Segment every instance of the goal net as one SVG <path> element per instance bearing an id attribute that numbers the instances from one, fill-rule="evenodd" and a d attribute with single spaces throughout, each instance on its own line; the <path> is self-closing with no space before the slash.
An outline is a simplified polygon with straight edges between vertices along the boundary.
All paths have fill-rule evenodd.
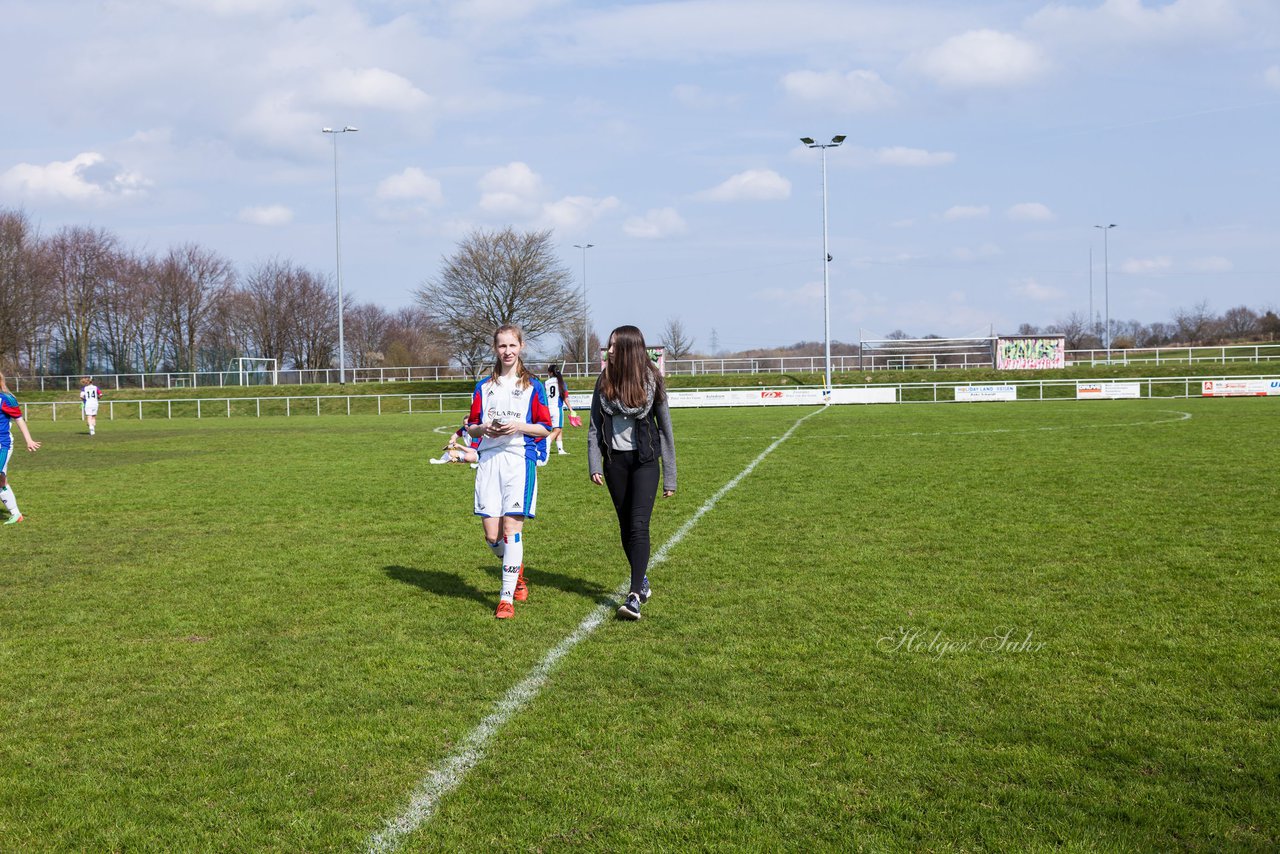
<path id="1" fill-rule="evenodd" d="M 242 357 L 237 359 L 237 366 L 241 385 L 245 386 L 258 385 L 277 385 L 278 377 L 277 360 L 273 358 L 249 357 Z"/>

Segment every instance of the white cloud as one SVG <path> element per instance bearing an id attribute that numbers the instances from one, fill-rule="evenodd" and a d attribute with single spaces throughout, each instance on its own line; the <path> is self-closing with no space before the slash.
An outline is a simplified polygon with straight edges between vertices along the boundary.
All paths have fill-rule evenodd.
<path id="1" fill-rule="evenodd" d="M 741 101 L 740 96 L 712 93 L 699 86 L 692 84 L 678 84 L 672 88 L 672 97 L 683 106 L 693 109 L 705 110 L 716 109 L 736 104 Z"/>
<path id="2" fill-rule="evenodd" d="M 539 200 L 543 193 L 542 179 L 525 163 L 516 161 L 505 166 L 494 169 L 484 175 L 478 183 L 482 193 L 479 205 L 486 212 L 499 215 L 528 215 L 537 212 Z"/>
<path id="3" fill-rule="evenodd" d="M 969 219 L 977 219 L 986 218 L 989 214 L 989 206 L 984 205 L 980 206 L 972 206 L 958 205 L 950 208 L 941 215 L 943 219 L 949 221 L 955 221 Z"/>
<path id="4" fill-rule="evenodd" d="M 1199 272 L 1228 272 L 1234 269 L 1233 263 L 1227 258 L 1216 256 L 1211 256 L 1197 259 L 1191 262 L 1192 268 Z"/>
<path id="5" fill-rule="evenodd" d="M 377 186 L 375 195 L 379 200 L 395 202 L 414 202 L 430 206 L 438 206 L 444 203 L 443 189 L 440 182 L 417 167 L 408 167 L 401 172 L 384 178 Z"/>
<path id="6" fill-rule="evenodd" d="M 556 230 L 578 231 L 593 223 L 610 211 L 617 209 L 620 205 L 619 199 L 612 196 L 601 199 L 583 196 L 571 196 L 543 206 L 543 219 L 546 225 Z"/>
<path id="7" fill-rule="evenodd" d="M 1183 0 L 1149 5 L 1140 0 L 1105 0 L 1101 4 L 1089 7 L 1073 6 L 1057 3 L 1047 6 L 1028 18 L 1027 28 L 1044 34 L 1046 38 L 1092 44 L 1107 42 L 1115 44 L 1140 43 L 1174 44 L 1224 39 L 1240 33 L 1247 24 L 1241 12 L 1244 5 L 1252 5 L 1255 25 L 1264 24 L 1256 15 L 1269 12 L 1261 3 L 1242 4 L 1232 0 Z"/>
<path id="8" fill-rule="evenodd" d="M 1280 65 L 1273 65 L 1266 69 L 1264 73 L 1264 81 L 1267 86 L 1271 88 L 1280 90 Z"/>
<path id="9" fill-rule="evenodd" d="M 951 257 L 958 261 L 967 262 L 976 261 L 996 257 L 1004 253 L 999 247 L 990 243 L 986 243 L 975 248 L 963 247 L 955 249 L 951 252 Z"/>
<path id="10" fill-rule="evenodd" d="M 102 154 L 95 152 L 84 152 L 67 161 L 56 161 L 43 165 L 21 163 L 0 174 L 0 188 L 5 194 L 18 197 L 79 202 L 100 202 L 143 195 L 152 183 L 138 173 L 129 171 L 117 164 L 108 162 Z"/>
<path id="11" fill-rule="evenodd" d="M 783 303 L 789 306 L 800 305 L 817 305 L 822 303 L 825 291 L 822 282 L 810 282 L 795 288 L 786 288 L 778 287 L 761 289 L 755 292 L 755 298 L 762 301 Z"/>
<path id="12" fill-rule="evenodd" d="M 277 226 L 289 224 L 293 219 L 294 215 L 291 209 L 283 205 L 276 204 L 272 205 L 242 208 L 238 215 L 240 221 L 256 225 L 269 226 Z"/>
<path id="13" fill-rule="evenodd" d="M 1165 255 L 1152 258 L 1142 259 L 1129 259 L 1120 264 L 1119 268 L 1122 272 L 1135 275 L 1157 275 L 1169 271 L 1173 266 L 1170 258 Z"/>
<path id="14" fill-rule="evenodd" d="M 937 47 L 916 58 L 913 65 L 944 87 L 957 89 L 1002 87 L 1023 85 L 1042 75 L 1048 68 L 1048 61 L 1039 47 L 1012 34 L 985 29 L 970 31 L 947 40 Z"/>
<path id="15" fill-rule="evenodd" d="M 873 161 L 881 165 L 915 167 L 926 167 L 949 164 L 955 161 L 956 155 L 951 152 L 931 152 L 927 150 L 898 146 L 877 149 L 872 152 Z"/>
<path id="16" fill-rule="evenodd" d="M 698 198 L 713 201 L 769 201 L 789 198 L 791 191 L 791 182 L 772 170 L 748 170 L 731 177 L 716 187 L 697 194 Z"/>
<path id="17" fill-rule="evenodd" d="M 1046 205 L 1036 202 L 1027 202 L 1013 205 L 1006 211 L 1008 218 L 1020 221 L 1049 221 L 1054 218 L 1054 214 Z"/>
<path id="18" fill-rule="evenodd" d="M 631 237 L 651 239 L 683 234 L 687 231 L 687 226 L 684 220 L 673 207 L 649 210 L 644 216 L 629 218 L 623 226 L 624 233 Z"/>
<path id="19" fill-rule="evenodd" d="M 867 70 L 858 70 L 842 73 L 835 71 L 819 72 L 803 70 L 787 73 L 781 81 L 783 89 L 794 99 L 811 104 L 821 104 L 832 111 L 843 112 L 867 112 L 892 105 L 896 99 L 894 91 L 877 73 Z"/>
<path id="20" fill-rule="evenodd" d="M 356 108 L 374 108 L 397 112 L 410 112 L 421 109 L 430 103 L 431 98 L 402 76 L 379 68 L 361 69 L 339 69 L 328 72 L 323 77 L 317 92 L 322 93 L 323 101 L 338 106 Z"/>
<path id="21" fill-rule="evenodd" d="M 1064 295 L 1062 291 L 1056 288 L 1039 283 L 1033 278 L 1027 278 L 1013 284 L 1012 291 L 1016 294 L 1035 301 L 1050 301 L 1059 299 Z"/>

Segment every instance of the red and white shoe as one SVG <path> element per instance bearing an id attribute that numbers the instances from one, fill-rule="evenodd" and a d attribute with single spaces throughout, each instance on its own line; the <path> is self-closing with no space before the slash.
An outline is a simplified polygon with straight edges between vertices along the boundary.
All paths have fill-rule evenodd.
<path id="1" fill-rule="evenodd" d="M 496 619 L 508 619 L 514 617 L 514 605 L 512 602 L 500 601 L 497 607 L 495 615 Z"/>
<path id="2" fill-rule="evenodd" d="M 515 601 L 527 601 L 529 594 L 529 590 L 523 575 L 523 565 L 521 565 L 519 574 L 514 593 L 514 597 Z"/>

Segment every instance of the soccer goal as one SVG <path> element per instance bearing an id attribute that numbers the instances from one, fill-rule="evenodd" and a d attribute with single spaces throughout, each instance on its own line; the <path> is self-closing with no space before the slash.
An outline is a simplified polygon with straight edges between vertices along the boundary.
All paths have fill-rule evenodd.
<path id="1" fill-rule="evenodd" d="M 236 360 L 241 386 L 258 385 L 278 385 L 278 371 L 277 360 L 273 358 L 251 357 L 241 357 Z"/>

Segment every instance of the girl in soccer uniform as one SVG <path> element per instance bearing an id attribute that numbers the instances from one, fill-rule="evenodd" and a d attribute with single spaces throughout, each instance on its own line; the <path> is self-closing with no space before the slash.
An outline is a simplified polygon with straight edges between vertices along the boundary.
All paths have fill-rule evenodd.
<path id="1" fill-rule="evenodd" d="M 664 499 L 676 493 L 676 466 L 674 440 L 662 375 L 651 358 L 640 330 L 633 326 L 620 326 L 610 334 L 607 360 L 595 387 L 588 434 L 588 460 L 591 480 L 598 485 L 606 483 L 619 521 L 621 542 L 630 566 L 630 589 L 616 615 L 622 619 L 639 620 L 641 605 L 647 601 L 651 592 L 647 571 L 650 553 L 649 525 L 659 483 L 659 458 Z"/>
<path id="2" fill-rule="evenodd" d="M 477 448 L 481 440 L 470 437 L 467 431 L 468 423 L 464 420 L 462 426 L 452 434 L 440 457 L 430 459 L 430 464 L 441 464 L 453 462 L 459 463 L 464 462 L 471 463 L 474 467 L 478 462 Z M 458 441 L 466 436 L 465 444 Z"/>
<path id="3" fill-rule="evenodd" d="M 549 453 L 551 442 L 555 444 L 558 454 L 563 455 L 568 453 L 563 446 L 562 434 L 566 411 L 571 420 L 574 416 L 573 409 L 569 403 L 567 386 L 559 369 L 556 365 L 548 365 L 547 369 L 548 377 L 545 383 L 552 419 L 552 430 L 547 440 L 547 449 Z"/>
<path id="4" fill-rule="evenodd" d="M 96 416 L 98 411 L 101 392 L 99 388 L 92 382 L 92 378 L 87 376 L 81 379 L 82 387 L 80 394 L 84 414 L 88 427 L 90 437 L 96 434 Z"/>
<path id="5" fill-rule="evenodd" d="M 467 434 L 479 440 L 473 512 L 481 517 L 485 539 L 492 552 L 502 561 L 502 585 L 495 617 L 502 619 L 514 616 L 514 601 L 527 599 L 528 590 L 523 578 L 523 520 L 535 517 L 537 493 L 536 474 L 539 455 L 552 426 L 544 385 L 526 369 L 521 358 L 524 347 L 523 334 L 517 325 L 503 325 L 495 331 L 493 339 L 496 361 L 492 374 L 476 386 L 467 423 Z"/>
<path id="6" fill-rule="evenodd" d="M 0 501 L 9 514 L 4 524 L 8 525 L 23 522 L 24 518 L 19 509 L 12 489 L 7 481 L 7 466 L 13 450 L 11 424 L 16 423 L 26 442 L 28 451 L 35 452 L 41 447 L 41 443 L 33 441 L 17 400 L 9 390 L 5 376 L 0 372 Z"/>

